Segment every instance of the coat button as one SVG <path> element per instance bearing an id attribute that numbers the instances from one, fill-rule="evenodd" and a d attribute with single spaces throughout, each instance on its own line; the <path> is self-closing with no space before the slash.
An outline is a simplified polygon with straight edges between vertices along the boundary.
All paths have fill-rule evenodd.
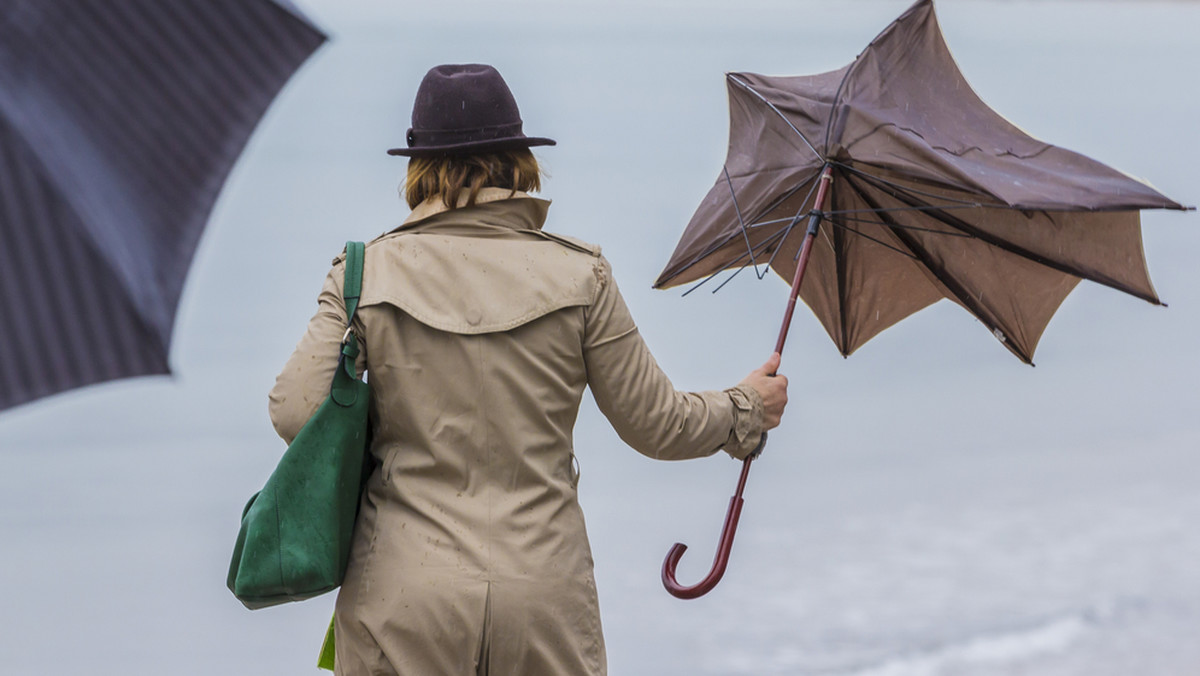
<path id="1" fill-rule="evenodd" d="M 472 307 L 467 310 L 465 319 L 470 325 L 475 326 L 479 324 L 482 318 L 482 313 L 478 308 Z"/>

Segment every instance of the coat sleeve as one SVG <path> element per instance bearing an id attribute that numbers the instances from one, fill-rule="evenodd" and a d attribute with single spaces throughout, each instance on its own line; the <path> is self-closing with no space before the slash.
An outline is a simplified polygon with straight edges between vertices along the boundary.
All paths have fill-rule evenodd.
<path id="1" fill-rule="evenodd" d="M 678 392 L 653 358 L 640 335 L 613 279 L 607 261 L 601 259 L 597 273 L 599 282 L 596 300 L 587 310 L 584 341 L 584 353 L 588 382 L 598 406 L 624 441 L 638 451 L 650 457 L 670 460 L 709 456 L 722 448 L 740 460 L 757 448 L 762 432 L 763 408 L 761 397 L 751 387 L 741 386 L 722 391 Z"/>
<path id="2" fill-rule="evenodd" d="M 342 294 L 344 275 L 344 264 L 339 262 L 328 274 L 318 298 L 318 310 L 310 320 L 304 334 L 279 375 L 269 397 L 270 418 L 277 432 L 289 445 L 328 395 L 340 352 L 342 338 L 346 329 L 346 312 Z M 361 325 L 356 316 L 355 334 L 359 337 L 360 354 L 355 364 L 360 375 L 365 368 L 367 348 Z"/>

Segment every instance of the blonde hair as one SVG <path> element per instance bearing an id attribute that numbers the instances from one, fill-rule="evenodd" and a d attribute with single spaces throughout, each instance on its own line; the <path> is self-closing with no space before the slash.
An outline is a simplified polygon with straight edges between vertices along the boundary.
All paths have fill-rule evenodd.
<path id="1" fill-rule="evenodd" d="M 526 147 L 502 152 L 456 156 L 413 157 L 409 162 L 407 175 L 402 194 L 411 209 L 430 197 L 439 196 L 446 207 L 455 208 L 463 190 L 468 190 L 466 206 L 473 206 L 479 192 L 483 187 L 497 187 L 516 191 L 531 192 L 540 190 L 541 170 L 532 153 Z"/>

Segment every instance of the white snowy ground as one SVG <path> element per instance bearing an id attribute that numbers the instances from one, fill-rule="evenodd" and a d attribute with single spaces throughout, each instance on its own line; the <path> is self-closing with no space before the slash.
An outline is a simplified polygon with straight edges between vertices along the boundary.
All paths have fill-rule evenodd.
<path id="1" fill-rule="evenodd" d="M 723 71 L 805 74 L 841 67 L 908 4 L 905 0 L 700 2 L 459 3 L 462 11 L 381 0 L 300 2 L 334 37 L 283 92 L 226 187 L 189 279 L 172 354 L 176 376 L 100 386 L 0 414 L 0 674 L 311 674 L 333 597 L 251 613 L 223 589 L 227 560 L 243 502 L 268 474 L 282 449 L 266 421 L 265 394 L 304 326 L 329 260 L 347 238 L 370 238 L 404 217 L 394 190 L 404 165 L 382 151 L 402 141 L 413 91 L 429 65 L 486 60 L 501 68 L 521 103 L 528 133 L 555 137 L 561 145 L 538 153 L 551 170 L 552 228 L 603 244 L 641 328 L 663 367 L 686 389 L 726 387 L 766 358 L 777 329 L 786 285 L 744 275 L 716 296 L 647 290 L 695 206 L 719 171 L 726 134 Z M 1166 310 L 1085 283 L 1065 303 L 1041 342 L 1035 370 L 1021 365 L 960 309 L 945 302 L 904 321 L 843 361 L 804 308 L 797 315 L 782 369 L 792 378 L 792 408 L 750 480 L 743 523 L 726 580 L 703 600 L 676 602 L 657 583 L 661 557 L 676 538 L 691 545 L 679 573 L 685 583 L 705 573 L 738 467 L 724 458 L 680 464 L 655 463 L 623 447 L 589 402 L 581 413 L 577 442 L 612 675 L 1099 676 L 1200 674 L 1200 408 L 1197 404 L 1200 216 L 1154 213 L 1144 216 L 1146 253 Z M 944 0 L 938 7 L 949 45 L 982 98 L 1035 136 L 1109 162 L 1189 204 L 1200 202 L 1197 3 Z"/>

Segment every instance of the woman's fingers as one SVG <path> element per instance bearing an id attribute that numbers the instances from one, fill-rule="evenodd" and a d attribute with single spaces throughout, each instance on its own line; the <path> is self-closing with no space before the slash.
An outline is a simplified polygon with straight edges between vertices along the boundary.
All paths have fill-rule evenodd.
<path id="1" fill-rule="evenodd" d="M 779 425 L 785 407 L 787 403 L 787 391 L 788 379 L 784 376 L 776 374 L 781 358 L 779 353 L 774 353 L 760 368 L 753 371 L 741 382 L 754 388 L 762 398 L 764 406 L 764 429 L 771 429 Z"/>

